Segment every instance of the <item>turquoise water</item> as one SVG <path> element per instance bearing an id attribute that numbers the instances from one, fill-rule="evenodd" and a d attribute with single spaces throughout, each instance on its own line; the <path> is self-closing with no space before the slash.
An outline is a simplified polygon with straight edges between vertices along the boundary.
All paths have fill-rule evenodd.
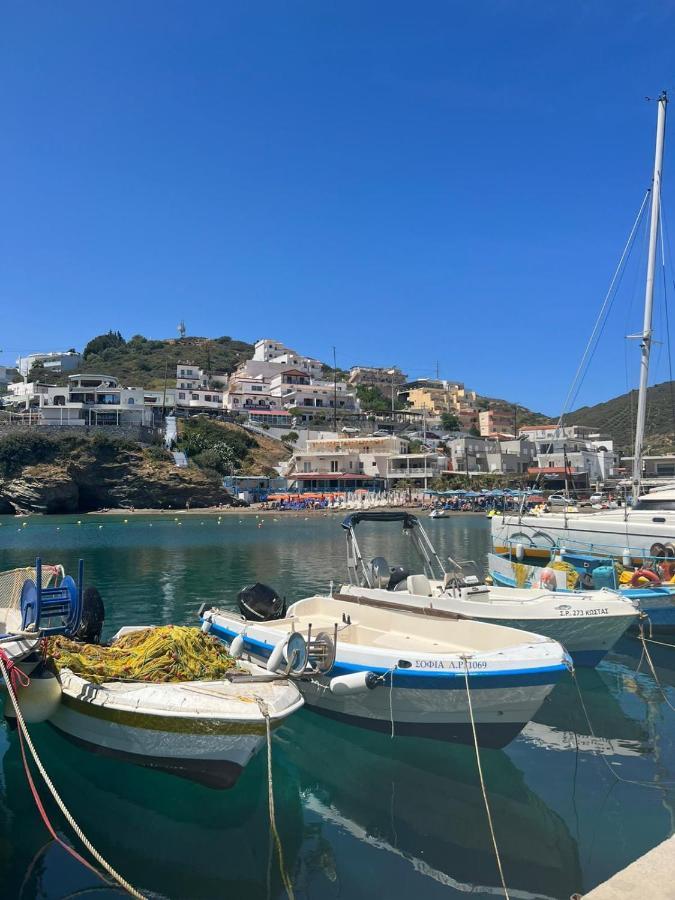
<path id="1" fill-rule="evenodd" d="M 421 739 L 396 738 L 365 732 L 303 710 L 277 732 L 274 745 L 275 796 L 286 861 L 298 898 L 357 898 L 413 895 L 418 900 L 467 895 L 478 898 L 499 896 L 499 884 L 472 750 Z M 672 833 L 675 804 L 675 713 L 666 705 L 652 677 L 635 672 L 640 657 L 636 640 L 627 637 L 598 671 L 580 671 L 578 679 L 596 737 L 590 736 L 572 680 L 561 682 L 524 733 L 504 751 L 482 751 L 484 771 L 507 882 L 513 898 L 568 898 L 574 891 L 586 891 Z M 84 558 L 86 583 L 98 586 L 107 605 L 106 634 L 131 623 L 194 623 L 201 601 L 233 606 L 238 588 L 257 579 L 268 583 L 292 600 L 340 581 L 346 568 L 344 539 L 337 516 L 285 517 L 281 514 L 260 524 L 254 516 L 198 517 L 107 517 L 55 518 L 0 518 L 0 570 L 30 564 L 37 554 L 74 572 L 78 557 Z M 215 792 L 168 775 L 93 755 L 71 745 L 46 725 L 31 727 L 37 748 L 64 799 L 98 848 L 132 883 L 151 896 L 173 898 L 259 898 L 284 896 L 275 866 L 267 887 L 268 837 L 265 759 L 257 756 L 232 791 Z M 2 897 L 51 900 L 72 896 L 119 897 L 49 841 L 26 785 L 15 735 L 0 727 L 0 881 Z M 481 560 L 489 547 L 489 523 L 479 516 L 424 522 L 441 553 Z M 384 555 L 393 564 L 405 564 L 411 550 L 395 523 L 380 529 L 375 543 L 371 526 L 361 525 L 365 553 Z M 671 703 L 675 704 L 675 649 L 654 647 L 657 672 Z M 649 783 L 650 787 L 619 782 L 611 773 Z M 48 802 L 50 817 L 62 827 L 59 812 Z"/>

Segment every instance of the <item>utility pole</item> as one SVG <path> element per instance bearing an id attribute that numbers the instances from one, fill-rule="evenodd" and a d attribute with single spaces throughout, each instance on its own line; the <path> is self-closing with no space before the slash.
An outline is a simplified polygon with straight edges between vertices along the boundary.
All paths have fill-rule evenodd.
<path id="1" fill-rule="evenodd" d="M 334 376 L 334 413 L 333 417 L 334 423 L 334 431 L 337 435 L 337 377 L 336 354 L 336 349 L 334 345 L 333 348 Z"/>
<path id="2" fill-rule="evenodd" d="M 165 361 L 164 385 L 163 392 L 162 417 L 164 420 L 166 413 L 166 394 L 167 390 L 168 368 L 169 363 L 168 358 Z"/>

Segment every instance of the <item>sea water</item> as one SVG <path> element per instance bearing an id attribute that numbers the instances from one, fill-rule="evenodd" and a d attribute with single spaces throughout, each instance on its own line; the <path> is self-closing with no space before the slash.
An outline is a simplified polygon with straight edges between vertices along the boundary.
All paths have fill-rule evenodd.
<path id="1" fill-rule="evenodd" d="M 302 710 L 274 734 L 274 791 L 285 860 L 297 898 L 398 898 L 496 897 L 501 891 L 472 747 L 371 733 Z M 592 726 L 590 730 L 570 676 L 557 686 L 525 732 L 503 751 L 481 751 L 485 780 L 507 884 L 512 898 L 567 898 L 576 891 L 584 893 L 672 833 L 675 808 L 675 716 L 651 675 L 637 672 L 641 645 L 628 636 L 596 671 L 581 670 L 577 677 Z M 240 587 L 261 580 L 292 601 L 345 580 L 345 537 L 336 514 L 159 516 L 0 517 L 0 570 L 32 564 L 36 554 L 75 573 L 78 558 L 84 558 L 86 584 L 98 587 L 106 604 L 106 636 L 126 624 L 195 624 L 201 602 L 233 608 Z M 101 757 L 73 746 L 47 725 L 35 725 L 30 732 L 56 787 L 94 844 L 125 877 L 148 896 L 172 898 L 264 898 L 285 896 L 276 861 L 269 867 L 266 765 L 264 753 L 255 758 L 232 790 L 220 793 L 160 772 Z M 16 735 L 0 725 L 0 897 L 9 898 L 119 897 L 49 839 L 26 784 Z M 489 544 L 489 523 L 483 517 L 456 515 L 448 519 L 423 522 L 441 555 L 483 563 Z M 391 565 L 414 565 L 414 551 L 396 523 L 377 527 L 365 523 L 358 528 L 364 557 L 385 556 Z M 660 685 L 675 706 L 675 649 L 652 646 Z M 50 798 L 46 809 L 62 836 L 70 832 Z"/>

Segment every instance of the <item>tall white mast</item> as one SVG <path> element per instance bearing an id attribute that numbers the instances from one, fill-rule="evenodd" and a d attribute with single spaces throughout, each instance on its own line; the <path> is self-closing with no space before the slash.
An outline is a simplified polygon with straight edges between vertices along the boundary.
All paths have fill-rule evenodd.
<path id="1" fill-rule="evenodd" d="M 634 501 L 639 494 L 642 471 L 642 460 L 645 426 L 647 389 L 648 385 L 650 352 L 652 340 L 652 323 L 654 280 L 659 222 L 660 197 L 667 99 L 666 91 L 658 99 L 658 110 L 655 157 L 652 187 L 650 233 L 647 268 L 643 330 L 640 336 L 641 346 L 641 362 L 632 482 Z"/>

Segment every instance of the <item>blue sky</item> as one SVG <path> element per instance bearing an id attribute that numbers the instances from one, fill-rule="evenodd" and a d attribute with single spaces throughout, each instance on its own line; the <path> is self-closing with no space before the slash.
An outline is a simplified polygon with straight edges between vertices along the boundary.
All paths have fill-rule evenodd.
<path id="1" fill-rule="evenodd" d="M 672 2 L 625 3 L 477 2 L 233 2 L 115 1 L 15 2 L 3 4 L 0 52 L 0 361 L 9 362 L 20 352 L 73 347 L 110 328 L 157 338 L 171 336 L 183 317 L 191 334 L 278 337 L 303 352 L 329 359 L 336 344 L 339 365 L 398 363 L 411 374 L 458 378 L 485 395 L 502 396 L 554 415 L 559 410 L 651 173 L 656 107 L 643 99 L 675 86 L 675 8 Z M 576 404 L 597 402 L 622 392 L 637 379 L 637 347 L 623 338 L 640 327 L 643 251 L 639 247 Z M 673 210 L 672 142 L 666 147 L 665 211 Z M 667 379 L 667 348 L 663 342 L 655 349 L 654 381 Z"/>

